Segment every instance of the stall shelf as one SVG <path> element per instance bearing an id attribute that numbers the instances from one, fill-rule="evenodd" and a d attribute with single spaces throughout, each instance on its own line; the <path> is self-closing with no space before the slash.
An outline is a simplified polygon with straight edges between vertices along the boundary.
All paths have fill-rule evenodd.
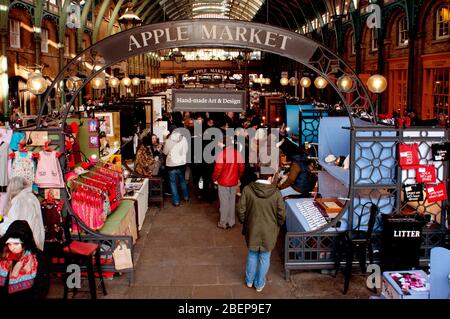
<path id="1" fill-rule="evenodd" d="M 340 214 L 325 226 L 308 232 L 308 227 L 294 226 L 306 224 L 292 213 L 295 208 L 290 199 L 286 201 L 289 226 L 285 238 L 285 266 L 287 280 L 291 270 L 312 269 L 334 269 L 335 245 L 336 239 L 340 232 L 352 229 L 349 225 L 355 225 L 355 215 L 360 213 L 365 203 L 373 201 L 380 209 L 373 237 L 375 251 L 381 249 L 381 214 L 400 214 L 409 206 L 423 214 L 430 216 L 432 227 L 426 227 L 423 232 L 423 241 L 421 251 L 421 265 L 427 265 L 430 257 L 430 250 L 434 247 L 444 245 L 448 225 L 447 214 L 448 201 L 429 203 L 426 197 L 423 202 L 405 202 L 402 196 L 403 185 L 415 182 L 415 170 L 403 170 L 399 167 L 398 146 L 402 143 L 419 143 L 419 157 L 421 165 L 435 164 L 437 172 L 437 182 L 448 182 L 448 162 L 433 162 L 430 145 L 449 141 L 449 131 L 444 128 L 400 128 L 378 125 L 354 118 L 351 126 L 348 117 L 328 117 L 321 120 L 319 130 L 319 146 L 318 155 L 322 170 L 319 174 L 319 192 L 325 197 L 339 198 L 346 203 Z M 323 160 L 330 154 L 337 156 L 350 156 L 349 170 L 327 163 Z"/>

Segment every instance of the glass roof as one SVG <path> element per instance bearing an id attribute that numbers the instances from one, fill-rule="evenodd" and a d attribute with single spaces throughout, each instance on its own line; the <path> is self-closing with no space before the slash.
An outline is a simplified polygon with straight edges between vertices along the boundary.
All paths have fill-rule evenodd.
<path id="1" fill-rule="evenodd" d="M 255 16 L 263 4 L 265 0 L 181 0 L 175 1 L 165 0 L 161 0 L 160 5 L 165 11 L 168 18 L 175 20 L 197 18 L 211 18 L 234 19 L 251 21 Z"/>

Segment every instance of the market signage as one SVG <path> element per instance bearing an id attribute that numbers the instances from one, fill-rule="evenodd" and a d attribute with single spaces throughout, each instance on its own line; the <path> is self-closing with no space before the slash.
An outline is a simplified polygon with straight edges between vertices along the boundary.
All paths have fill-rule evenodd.
<path id="1" fill-rule="evenodd" d="M 101 54 L 107 63 L 124 59 L 126 57 L 163 49 L 177 47 L 187 47 L 207 45 L 215 47 L 222 46 L 249 48 L 276 53 L 300 61 L 309 62 L 320 45 L 308 39 L 290 31 L 267 25 L 241 21 L 200 19 L 193 21 L 177 21 L 165 23 L 145 25 L 122 32 L 99 42 L 95 49 L 97 53 Z"/>
<path id="2" fill-rule="evenodd" d="M 189 72 L 189 75 L 193 76 L 202 75 L 220 75 L 231 76 L 231 70 L 222 69 L 214 68 L 206 68 L 204 69 L 196 69 Z"/>
<path id="3" fill-rule="evenodd" d="M 245 91 L 214 90 L 173 90 L 172 95 L 173 111 L 207 112 L 241 112 L 245 110 Z"/>

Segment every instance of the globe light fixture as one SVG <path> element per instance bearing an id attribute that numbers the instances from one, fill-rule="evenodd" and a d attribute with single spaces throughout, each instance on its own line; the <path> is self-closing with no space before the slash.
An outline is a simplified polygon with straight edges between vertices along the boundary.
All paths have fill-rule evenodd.
<path id="1" fill-rule="evenodd" d="M 115 77 L 111 77 L 109 80 L 109 84 L 112 88 L 116 88 L 118 87 L 120 83 L 119 79 L 118 79 Z"/>
<path id="2" fill-rule="evenodd" d="M 299 82 L 299 80 L 295 77 L 291 77 L 289 80 L 289 84 L 292 86 L 297 86 Z"/>
<path id="3" fill-rule="evenodd" d="M 338 79 L 337 84 L 338 88 L 345 93 L 349 93 L 353 88 L 354 86 L 354 82 L 352 78 L 350 76 L 344 75 Z"/>
<path id="4" fill-rule="evenodd" d="M 131 85 L 131 79 L 128 77 L 126 77 L 122 79 L 121 82 L 123 86 L 128 87 Z"/>
<path id="5" fill-rule="evenodd" d="M 286 77 L 282 77 L 280 80 L 280 84 L 283 86 L 287 86 L 289 83 L 289 79 Z"/>
<path id="6" fill-rule="evenodd" d="M 135 77 L 131 80 L 133 85 L 135 86 L 139 86 L 140 84 L 140 79 L 136 77 Z"/>
<path id="7" fill-rule="evenodd" d="M 300 81 L 300 85 L 304 88 L 309 88 L 311 85 L 311 79 L 308 77 L 302 77 Z"/>
<path id="8" fill-rule="evenodd" d="M 83 82 L 81 79 L 75 76 L 74 76 L 67 79 L 66 84 L 67 89 L 70 91 L 75 91 L 79 89 L 82 86 Z"/>
<path id="9" fill-rule="evenodd" d="M 368 79 L 367 84 L 368 88 L 372 93 L 379 94 L 383 93 L 387 88 L 388 83 L 385 77 L 381 75 L 377 74 L 372 76 Z"/>
<path id="10" fill-rule="evenodd" d="M 319 89 L 323 89 L 328 85 L 327 81 L 322 77 L 320 76 L 316 78 L 314 82 L 316 87 Z"/>
<path id="11" fill-rule="evenodd" d="M 32 93 L 32 94 L 39 95 L 45 92 L 48 86 L 47 82 L 39 70 L 34 71 L 36 72 L 30 73 L 30 74 L 27 81 L 27 87 L 28 91 Z"/>
<path id="12" fill-rule="evenodd" d="M 96 78 L 92 79 L 92 85 L 94 89 L 104 89 L 105 87 L 105 80 L 103 78 L 99 77 L 94 77 Z"/>

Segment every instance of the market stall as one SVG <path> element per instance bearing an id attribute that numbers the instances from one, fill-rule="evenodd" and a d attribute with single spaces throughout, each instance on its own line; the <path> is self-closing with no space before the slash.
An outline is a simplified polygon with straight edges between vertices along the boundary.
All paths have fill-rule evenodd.
<path id="1" fill-rule="evenodd" d="M 433 150 L 447 147 L 450 133 L 444 128 L 412 128 L 404 129 L 374 124 L 360 119 L 353 119 L 353 128 L 348 117 L 326 117 L 320 121 L 318 140 L 318 161 L 321 168 L 318 178 L 318 191 L 326 200 L 330 207 L 319 207 L 313 204 L 318 201 L 314 199 L 290 199 L 286 201 L 288 231 L 285 242 L 285 266 L 287 279 L 291 269 L 321 269 L 334 268 L 335 256 L 335 242 L 339 233 L 352 229 L 363 210 L 367 210 L 366 203 L 374 203 L 379 209 L 374 229 L 374 245 L 376 250 L 382 249 L 381 241 L 382 215 L 390 215 L 403 216 L 417 213 L 424 216 L 429 222 L 424 229 L 420 263 L 425 265 L 429 261 L 430 249 L 443 242 L 448 224 L 446 211 L 448 203 L 445 190 L 448 179 L 448 161 L 442 156 L 438 158 Z M 403 155 L 412 148 L 414 163 L 409 166 L 402 165 Z M 410 194 L 411 188 L 418 188 L 420 197 L 415 198 Z M 340 165 L 334 163 L 339 157 L 349 159 Z M 434 176 L 428 176 L 424 169 L 432 171 Z M 363 219 L 362 224 L 367 224 L 368 214 Z"/>

